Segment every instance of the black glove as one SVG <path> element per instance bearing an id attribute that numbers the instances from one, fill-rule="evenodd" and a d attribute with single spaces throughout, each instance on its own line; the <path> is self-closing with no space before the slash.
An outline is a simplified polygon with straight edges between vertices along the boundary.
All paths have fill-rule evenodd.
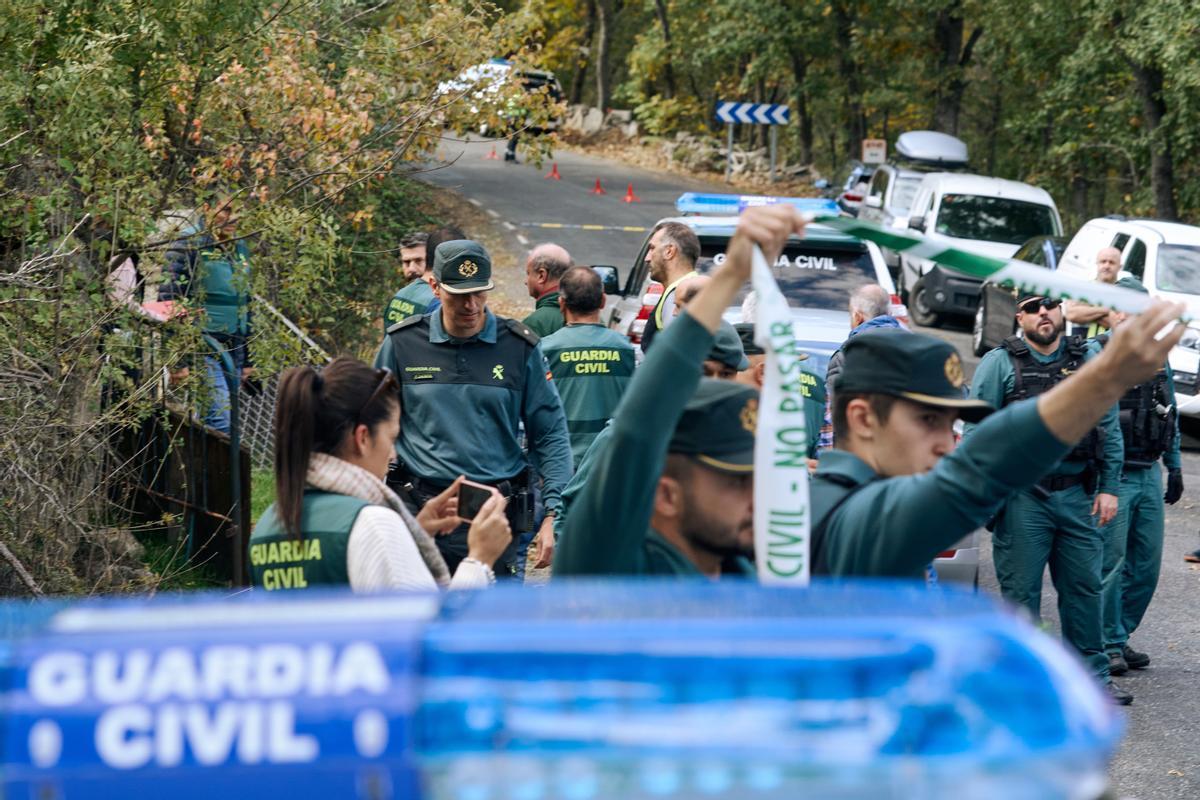
<path id="1" fill-rule="evenodd" d="M 1175 503 L 1181 498 L 1183 491 L 1183 482 L 1181 469 L 1176 468 L 1168 470 L 1167 486 L 1164 497 L 1165 503 L 1169 505 Z"/>

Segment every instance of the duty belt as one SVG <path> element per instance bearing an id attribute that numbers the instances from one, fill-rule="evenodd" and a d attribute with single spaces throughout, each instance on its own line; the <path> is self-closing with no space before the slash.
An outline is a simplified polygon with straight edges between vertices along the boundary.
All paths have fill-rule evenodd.
<path id="1" fill-rule="evenodd" d="M 1085 479 L 1084 472 L 1074 474 L 1056 475 L 1047 477 L 1038 481 L 1036 485 L 1047 492 L 1055 492 L 1064 490 L 1084 483 Z"/>

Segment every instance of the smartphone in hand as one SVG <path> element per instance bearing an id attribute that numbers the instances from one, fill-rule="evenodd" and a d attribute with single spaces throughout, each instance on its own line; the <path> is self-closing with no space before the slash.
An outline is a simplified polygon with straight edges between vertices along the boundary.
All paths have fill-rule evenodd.
<path id="1" fill-rule="evenodd" d="M 457 513 L 460 518 L 470 521 L 476 517 L 484 504 L 494 495 L 498 494 L 496 488 L 480 483 L 464 479 L 460 483 L 458 493 L 458 509 Z"/>

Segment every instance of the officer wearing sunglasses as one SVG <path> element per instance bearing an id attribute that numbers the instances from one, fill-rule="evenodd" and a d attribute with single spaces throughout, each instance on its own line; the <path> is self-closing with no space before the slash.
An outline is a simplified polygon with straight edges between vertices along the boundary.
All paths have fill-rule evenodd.
<path id="1" fill-rule="evenodd" d="M 1102 635 L 1101 575 L 1104 542 L 1098 529 L 1116 517 L 1124 446 L 1115 405 L 1100 422 L 1047 476 L 1031 489 L 1015 493 L 997 515 L 993 537 L 994 564 L 1003 595 L 1039 617 L 1043 574 L 1048 564 L 1058 595 L 1063 637 L 1075 647 L 1118 703 L 1129 704 L 1133 696 L 1112 684 Z M 1074 372 L 1100 351 L 1098 343 L 1064 335 L 1064 313 L 1059 301 L 1028 292 L 1018 298 L 1016 320 L 1020 331 L 983 357 L 975 373 L 971 396 L 1001 407 L 1045 393 Z"/>

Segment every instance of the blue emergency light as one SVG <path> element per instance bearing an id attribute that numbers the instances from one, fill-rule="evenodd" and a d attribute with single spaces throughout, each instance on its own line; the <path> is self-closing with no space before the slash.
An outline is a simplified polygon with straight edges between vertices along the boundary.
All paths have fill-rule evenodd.
<path id="1" fill-rule="evenodd" d="M 1080 797 L 1080 786 L 1104 787 L 1106 763 L 1120 741 L 1121 721 L 1093 680 L 1062 646 L 981 595 L 901 583 L 825 583 L 803 591 L 736 583 L 579 581 L 532 589 L 500 586 L 488 592 L 358 597 L 336 592 L 98 601 L 42 606 L 0 605 L 0 622 L 31 616 L 8 627 L 0 646 L 0 796 L 12 798 L 250 797 L 478 800 L 753 798 L 1050 798 Z"/>
<path id="2" fill-rule="evenodd" d="M 841 211 L 834 200 L 822 198 L 776 197 L 772 196 L 688 192 L 681 195 L 674 204 L 681 215 L 736 215 L 748 207 L 761 205 L 788 204 L 803 212 L 818 214 L 837 214 Z"/>

